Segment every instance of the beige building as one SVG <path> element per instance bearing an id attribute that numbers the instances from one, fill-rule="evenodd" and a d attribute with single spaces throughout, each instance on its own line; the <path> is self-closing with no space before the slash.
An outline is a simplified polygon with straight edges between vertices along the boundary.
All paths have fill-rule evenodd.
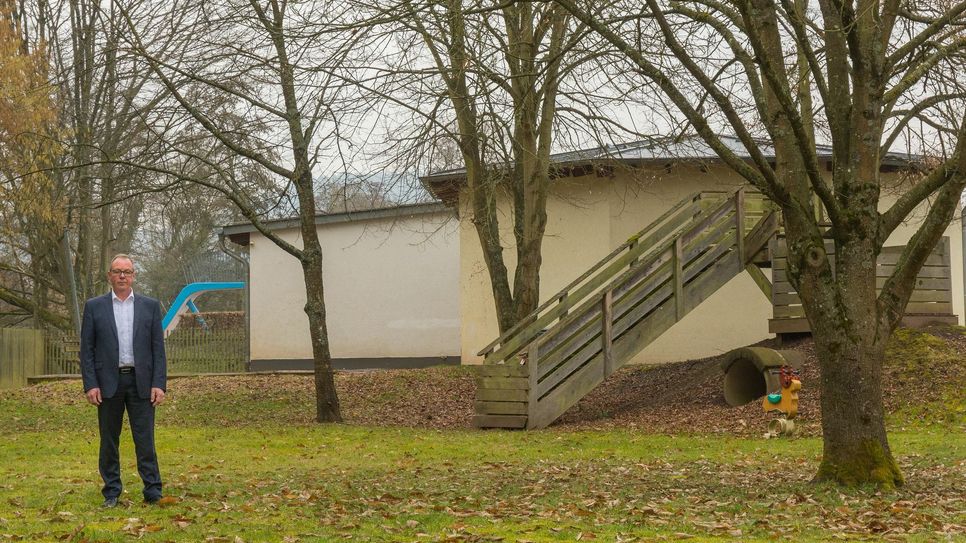
<path id="1" fill-rule="evenodd" d="M 387 367 L 413 367 L 445 363 L 458 364 L 460 352 L 459 273 L 459 227 L 454 212 L 439 203 L 317 216 L 316 222 L 324 256 L 324 279 L 328 331 L 334 364 L 338 368 Z M 253 369 L 310 369 L 312 357 L 307 318 L 303 310 L 305 302 L 304 282 L 300 263 L 246 223 L 224 227 L 221 233 L 249 250 L 250 350 Z M 295 246 L 302 247 L 298 226 L 292 219 L 267 223 L 269 227 Z"/>
<path id="2" fill-rule="evenodd" d="M 543 246 L 541 276 L 541 301 L 547 300 L 606 255 L 687 196 L 700 191 L 734 191 L 744 183 L 737 175 L 721 164 L 702 142 L 690 141 L 669 147 L 635 144 L 609 150 L 606 157 L 589 152 L 557 155 L 554 162 L 570 173 L 554 179 L 547 207 L 548 221 Z M 739 274 L 637 355 L 631 363 L 661 363 L 716 355 L 772 337 L 768 327 L 773 305 L 747 272 Z M 461 169 L 423 177 L 423 184 L 441 200 L 459 209 L 459 298 L 461 354 L 464 364 L 483 362 L 477 353 L 499 335 L 490 285 L 462 178 Z M 945 233 L 950 238 L 953 312 L 963 324 L 963 276 L 962 229 L 957 219 Z M 505 255 L 509 269 L 515 266 L 514 238 L 510 229 L 509 201 L 500 201 Z M 886 245 L 901 245 L 910 238 L 918 223 L 915 218 L 895 231 Z M 898 169 L 904 163 L 900 156 L 887 159 L 887 169 Z M 828 156 L 828 149 L 819 149 L 820 156 Z M 728 140 L 739 152 L 738 142 Z M 884 193 L 886 203 L 893 198 Z"/>

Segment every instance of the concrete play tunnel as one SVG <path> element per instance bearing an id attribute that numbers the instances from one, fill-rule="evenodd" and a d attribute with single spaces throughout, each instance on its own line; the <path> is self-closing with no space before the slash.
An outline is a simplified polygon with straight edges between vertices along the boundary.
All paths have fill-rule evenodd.
<path id="1" fill-rule="evenodd" d="M 745 347 L 730 352 L 721 363 L 721 367 L 725 374 L 724 393 L 726 402 L 733 407 L 743 405 L 767 395 L 781 390 L 780 368 L 784 365 L 797 370 L 801 370 L 803 358 L 800 352 L 787 350 L 778 350 L 762 347 Z"/>

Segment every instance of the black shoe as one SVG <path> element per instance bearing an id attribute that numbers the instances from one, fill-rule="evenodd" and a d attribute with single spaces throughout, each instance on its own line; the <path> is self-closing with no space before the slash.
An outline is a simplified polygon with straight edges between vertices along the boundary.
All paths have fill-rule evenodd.
<path id="1" fill-rule="evenodd" d="M 144 503 L 149 505 L 153 505 L 158 503 L 161 499 L 160 495 L 156 496 L 145 496 L 144 499 Z"/>
<path id="2" fill-rule="evenodd" d="M 118 506 L 118 497 L 106 497 L 102 505 L 102 508 L 114 508 Z"/>

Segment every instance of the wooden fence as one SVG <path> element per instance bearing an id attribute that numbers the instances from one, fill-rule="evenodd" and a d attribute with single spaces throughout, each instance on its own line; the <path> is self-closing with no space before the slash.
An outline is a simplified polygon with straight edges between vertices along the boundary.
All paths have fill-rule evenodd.
<path id="1" fill-rule="evenodd" d="M 165 340 L 168 368 L 168 373 L 221 373 L 246 371 L 246 335 L 243 329 L 233 329 L 205 331 L 200 329 L 178 329 Z M 38 367 L 43 369 L 31 375 L 79 374 L 78 341 L 76 335 L 71 333 L 48 332 L 44 344 L 44 362 Z"/>
<path id="2" fill-rule="evenodd" d="M 951 269 L 950 264 L 950 239 L 944 235 L 927 259 L 917 276 L 915 288 L 906 307 L 903 322 L 904 326 L 919 326 L 935 322 L 954 324 L 958 322 L 957 316 L 953 314 Z M 810 328 L 799 296 L 788 280 L 786 272 L 787 264 L 787 250 L 784 238 L 779 237 L 773 240 L 771 247 L 773 271 L 773 288 L 772 292 L 773 318 L 769 320 L 769 331 L 773 333 L 788 333 L 809 332 Z M 876 284 L 879 289 L 893 273 L 904 246 L 883 247 L 876 261 Z M 826 240 L 826 249 L 830 261 L 834 267 L 834 246 L 831 240 Z"/>
<path id="3" fill-rule="evenodd" d="M 27 385 L 27 377 L 41 373 L 44 368 L 44 337 L 42 331 L 30 329 L 6 328 L 0 328 L 0 388 L 17 388 Z"/>

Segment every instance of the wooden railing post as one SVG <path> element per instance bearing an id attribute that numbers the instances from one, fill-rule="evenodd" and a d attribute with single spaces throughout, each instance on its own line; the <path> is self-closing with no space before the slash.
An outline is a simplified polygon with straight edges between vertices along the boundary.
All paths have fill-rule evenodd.
<path id="1" fill-rule="evenodd" d="M 682 241 L 680 235 L 674 240 L 673 251 L 673 277 L 674 293 L 676 308 L 676 316 L 678 320 L 682 319 L 685 313 L 683 291 L 683 260 Z"/>
<path id="2" fill-rule="evenodd" d="M 614 370 L 614 360 L 612 351 L 613 335 L 613 301 L 612 290 L 609 289 L 603 294 L 601 311 L 602 315 L 602 332 L 601 336 L 602 340 L 603 363 L 603 375 L 605 378 L 612 374 Z"/>
<path id="3" fill-rule="evenodd" d="M 737 253 L 739 260 L 739 266 L 743 267 L 747 260 L 744 249 L 744 224 L 745 218 L 744 199 L 745 201 L 744 186 L 735 193 L 736 217 L 737 226 L 736 230 L 737 248 Z"/>
<path id="4" fill-rule="evenodd" d="M 537 415 L 537 388 L 539 376 L 538 365 L 539 367 L 539 336 L 529 344 L 527 360 L 528 367 L 527 417 L 527 428 L 532 428 Z"/>

